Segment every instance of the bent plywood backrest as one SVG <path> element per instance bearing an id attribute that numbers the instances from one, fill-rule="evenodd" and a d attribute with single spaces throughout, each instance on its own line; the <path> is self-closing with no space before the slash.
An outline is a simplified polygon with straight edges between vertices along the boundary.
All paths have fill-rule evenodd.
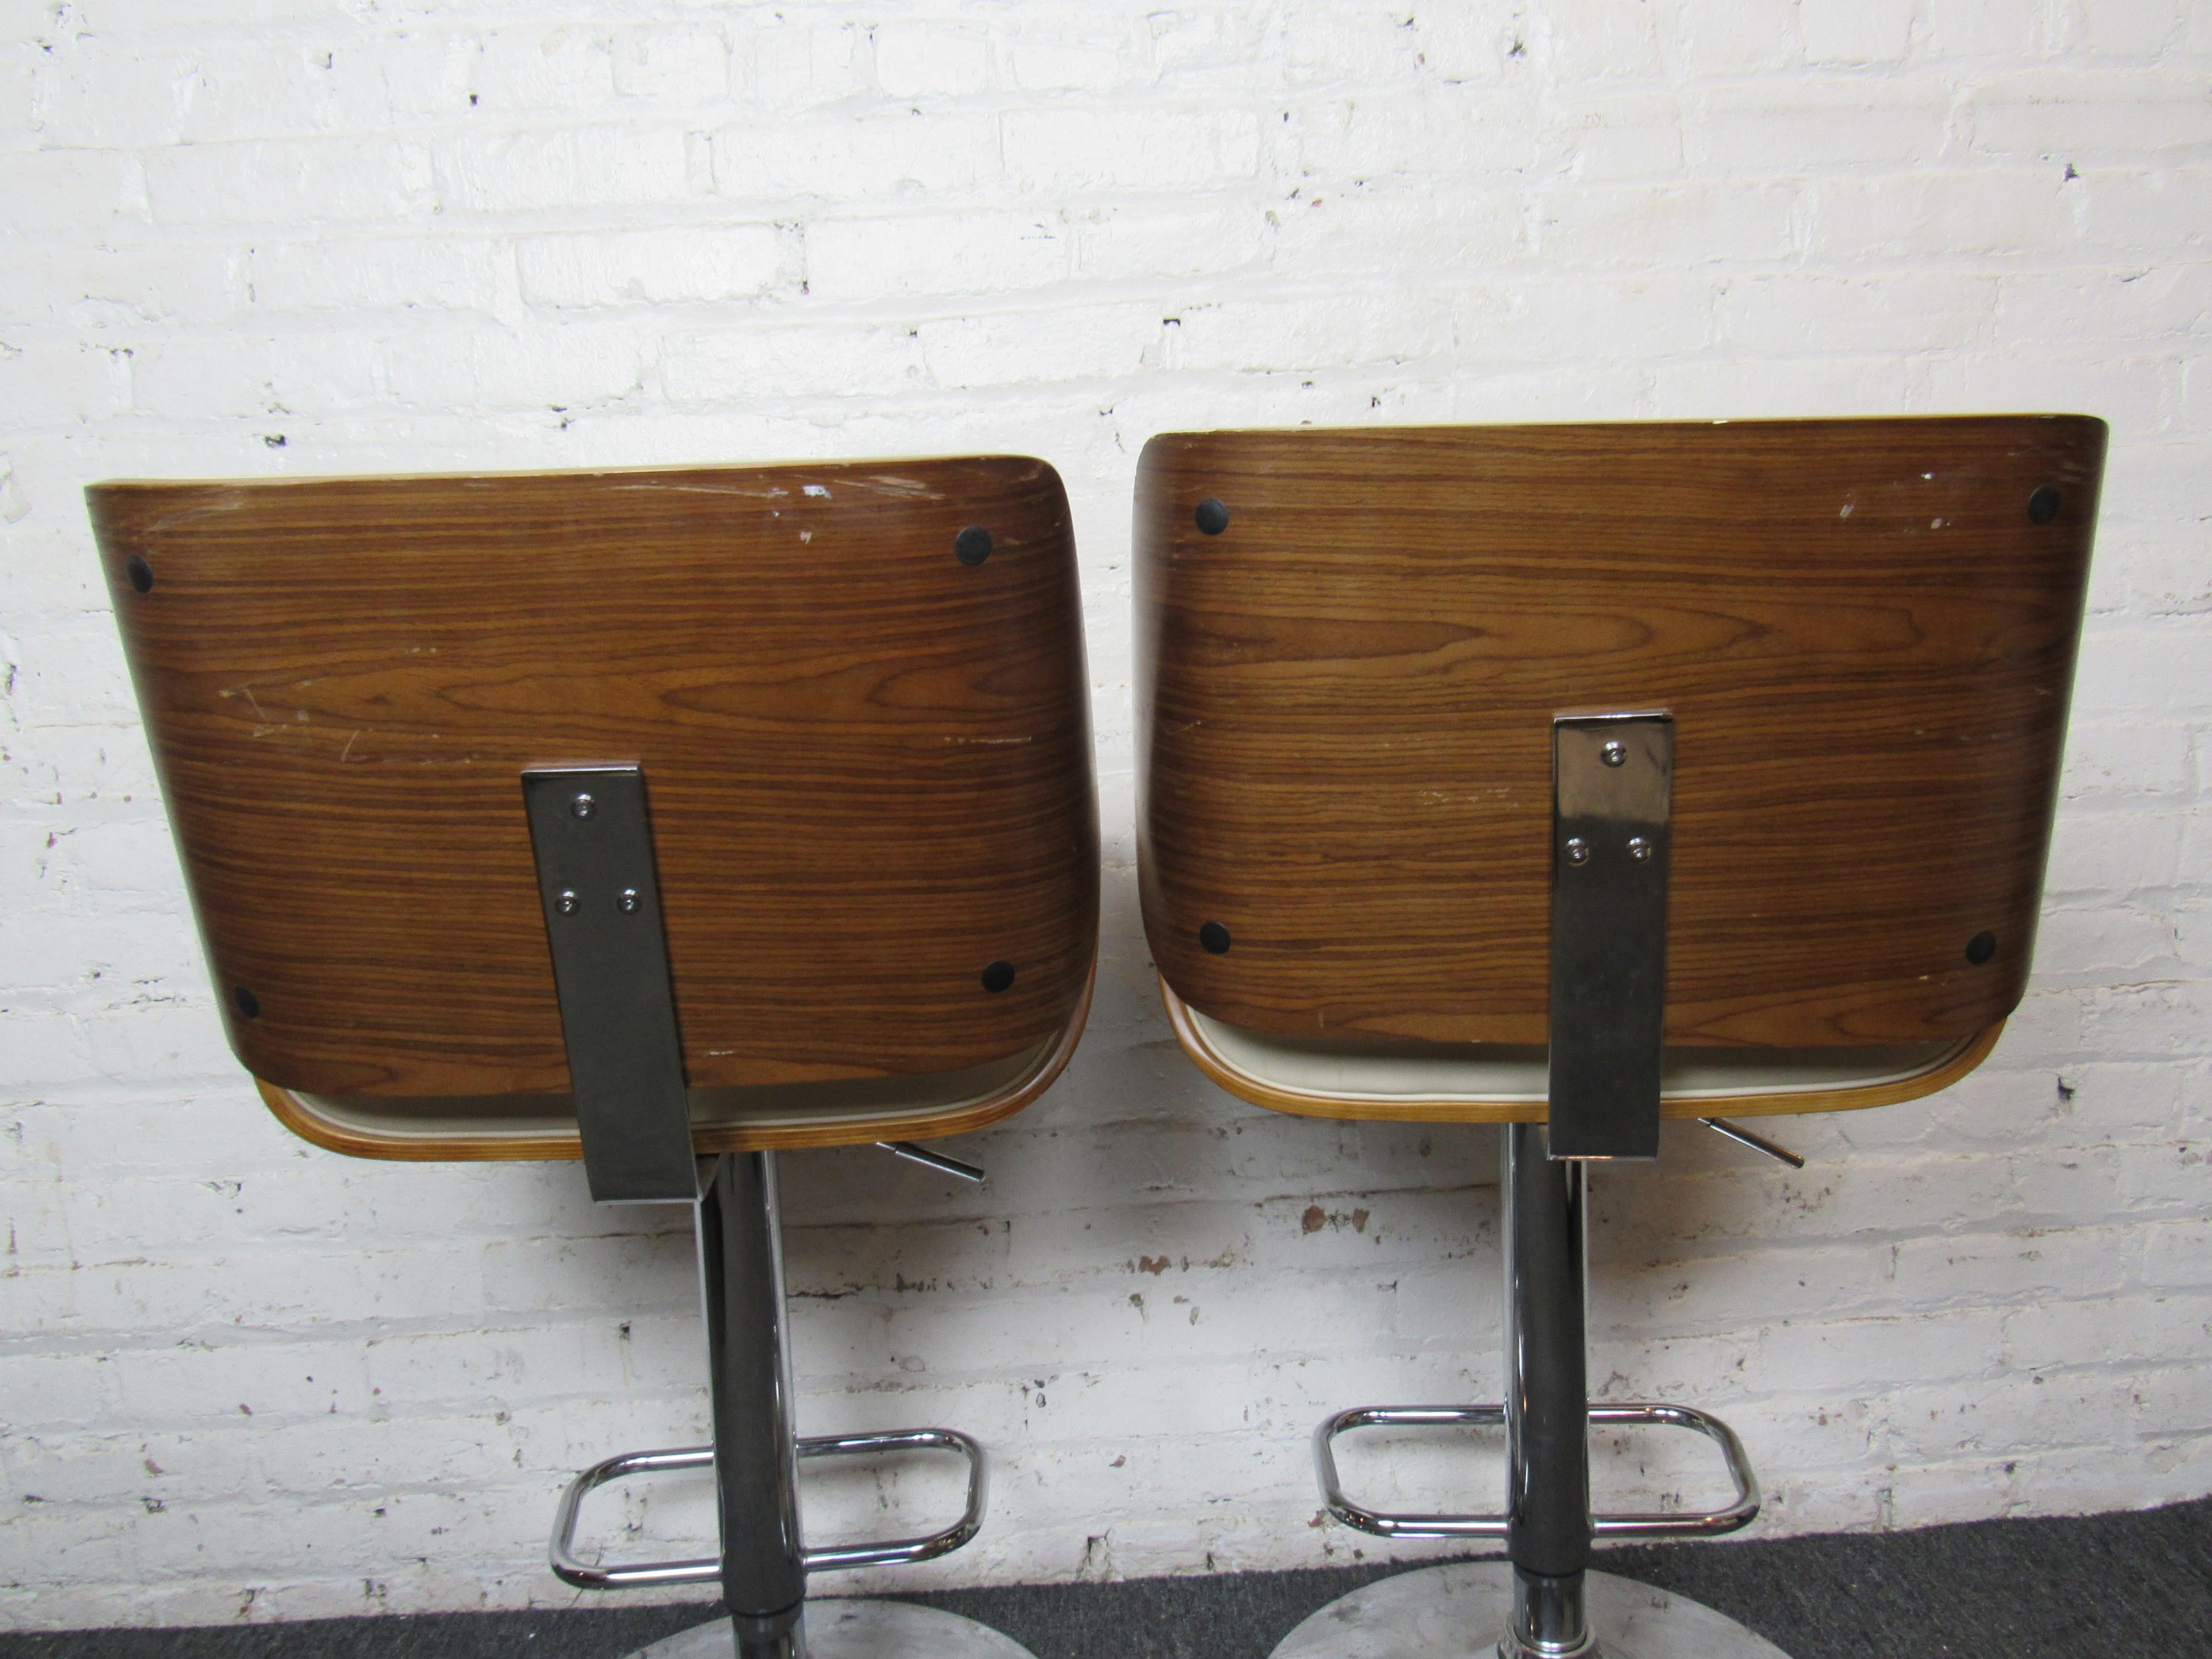
<path id="1" fill-rule="evenodd" d="M 1149 940 L 1173 997 L 1228 1029 L 1299 1042 L 1342 1037 L 1525 1045 L 1545 1042 L 1553 716 L 1628 709 L 1670 712 L 1675 733 L 1666 1039 L 1680 1048 L 1971 1043 L 2017 1004 L 2029 969 L 2104 452 L 2103 423 L 2079 416 L 1183 434 L 1154 438 L 1141 459 L 1136 514 L 1141 890 Z"/>
<path id="2" fill-rule="evenodd" d="M 1042 461 L 994 459 L 533 475 L 99 485 L 88 491 L 98 538 L 234 1048 L 257 1078 L 293 1095 L 418 1103 L 416 1151 L 383 1146 L 367 1130 L 345 1149 L 415 1156 L 573 1154 L 555 1128 L 475 1153 L 437 1133 L 441 1119 L 544 1118 L 514 1103 L 567 1089 L 563 1038 L 519 778 L 525 768 L 614 762 L 644 769 L 686 1079 L 695 1090 L 846 1087 L 845 1106 L 896 1090 L 851 1080 L 963 1074 L 1073 1042 L 1096 955 L 1097 841 L 1077 578 L 1065 492 Z M 867 1139 L 868 1112 L 846 1109 L 843 1129 L 781 1140 Z"/>

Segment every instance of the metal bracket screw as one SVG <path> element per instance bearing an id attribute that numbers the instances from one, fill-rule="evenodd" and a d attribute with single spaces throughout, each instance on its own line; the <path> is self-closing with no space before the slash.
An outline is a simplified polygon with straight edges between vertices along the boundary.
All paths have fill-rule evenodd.
<path id="1" fill-rule="evenodd" d="M 1617 768 L 1624 765 L 1626 758 L 1626 745 L 1618 740 L 1608 740 L 1602 746 L 1601 753 L 1603 763 L 1608 767 Z"/>
<path id="2" fill-rule="evenodd" d="M 969 526 L 959 532 L 955 539 L 954 548 L 956 558 L 962 565 L 973 568 L 982 564 L 989 556 L 994 546 L 994 538 L 988 528 L 980 526 Z"/>
<path id="3" fill-rule="evenodd" d="M 1633 836 L 1627 842 L 1627 849 L 1633 859 L 1638 862 L 1648 862 L 1653 854 L 1652 843 L 1644 836 Z"/>
<path id="4" fill-rule="evenodd" d="M 562 890 L 556 897 L 556 907 L 561 914 L 565 915 L 576 914 L 580 907 L 580 897 L 574 890 Z"/>
<path id="5" fill-rule="evenodd" d="M 587 820 L 593 817 L 596 811 L 596 802 L 589 793 L 580 793 L 573 799 L 570 807 L 571 815 L 580 820 Z"/>
<path id="6" fill-rule="evenodd" d="M 1591 855 L 1591 849 L 1587 839 L 1577 836 L 1569 838 L 1565 844 L 1565 855 L 1570 865 L 1578 866 L 1584 866 L 1589 862 Z"/>
<path id="7" fill-rule="evenodd" d="M 626 888 L 619 894 L 617 901 L 619 909 L 627 914 L 634 914 L 640 908 L 641 901 L 636 889 Z"/>

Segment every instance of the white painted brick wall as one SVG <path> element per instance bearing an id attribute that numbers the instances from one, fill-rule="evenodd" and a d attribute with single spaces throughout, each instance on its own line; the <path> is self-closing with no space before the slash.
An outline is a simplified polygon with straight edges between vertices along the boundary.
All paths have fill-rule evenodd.
<path id="1" fill-rule="evenodd" d="M 553 1498 L 570 1471 L 608 1451 L 698 1437 L 703 1371 L 678 1218 L 592 1210 L 575 1169 L 349 1163 L 291 1139 L 260 1109 L 221 1042 L 78 495 L 100 477 L 516 467 L 1019 448 L 1050 458 L 1068 480 L 1085 561 L 1108 854 L 1105 965 L 1087 1045 L 1047 1102 L 970 1146 L 994 1178 L 970 1194 L 861 1150 L 787 1160 L 802 1426 L 813 1432 L 943 1420 L 982 1434 L 1000 1460 L 991 1525 L 965 1553 L 876 1581 L 915 1586 L 1305 1565 L 1363 1553 L 1352 1534 L 1316 1528 L 1304 1437 L 1330 1407 L 1497 1392 L 1495 1152 L 1486 1133 L 1295 1121 L 1244 1108 L 1197 1079 L 1161 1022 L 1133 899 L 1128 526 L 1133 456 L 1155 430 L 1229 424 L 2087 409 L 2115 428 L 2094 594 L 2036 982 L 1991 1064 L 1937 1100 L 1789 1127 L 1812 1164 L 1791 1176 L 1693 1130 L 1670 1130 L 1663 1169 L 1599 1180 L 1593 1370 L 1607 1391 L 1718 1407 L 1750 1441 L 1783 1532 L 2143 1504 L 2212 1491 L 2212 7 L 2199 0 L 1316 0 L 707 6 L 686 2 L 0 0 L 0 1625 L 185 1621 L 565 1601 L 539 1559 Z M 1414 1448 L 1352 1455 L 1378 1494 L 1479 1502 L 1496 1459 Z M 815 1528 L 872 1530 L 953 1501 L 939 1473 L 824 1484 Z M 1641 1443 L 1602 1464 L 1621 1496 L 1710 1489 L 1696 1449 Z M 605 1502 L 609 1526 L 675 1538 L 705 1520 L 695 1487 Z"/>

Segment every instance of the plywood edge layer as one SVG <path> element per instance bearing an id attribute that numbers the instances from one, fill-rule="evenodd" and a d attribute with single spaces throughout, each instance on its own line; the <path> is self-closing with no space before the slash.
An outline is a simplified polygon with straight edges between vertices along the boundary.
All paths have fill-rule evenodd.
<path id="1" fill-rule="evenodd" d="M 1435 1122 L 1542 1121 L 1547 1115 L 1540 1061 L 1518 1054 L 1498 1061 L 1493 1086 L 1423 1089 L 1403 1074 L 1424 1061 L 1393 1060 L 1399 1086 L 1388 1092 L 1313 1086 L 1310 1056 L 1293 1047 L 1212 1020 L 1184 1003 L 1163 976 L 1160 989 L 1172 1027 L 1186 1054 L 1212 1082 L 1250 1103 L 1292 1115 L 1329 1118 Z M 1808 1083 L 1780 1079 L 1763 1088 L 1689 1087 L 1663 1091 L 1661 1115 L 1668 1119 L 1763 1115 L 1856 1109 L 1904 1102 L 1936 1092 L 1966 1076 L 1988 1056 L 2004 1027 L 2002 1018 L 1957 1043 L 1928 1045 L 1917 1060 L 1885 1066 L 1860 1081 Z M 1354 1068 L 1340 1060 L 1327 1067 L 1340 1075 Z"/>
<path id="2" fill-rule="evenodd" d="M 1032 1103 L 1054 1081 L 1072 1057 L 1085 1027 L 1095 988 L 1097 959 L 1095 945 L 1081 994 L 1068 1019 L 1055 1036 L 998 1064 L 936 1076 L 940 1096 L 902 1107 L 819 1108 L 813 1112 L 747 1112 L 741 1121 L 714 1121 L 714 1097 L 738 1091 L 695 1091 L 694 1147 L 702 1157 L 726 1152 L 790 1150 L 870 1143 L 883 1139 L 937 1139 L 972 1132 L 1007 1118 Z M 379 1114 L 374 1103 L 323 1099 L 257 1079 L 253 1080 L 265 1104 L 284 1127 L 313 1145 L 348 1156 L 396 1161 L 574 1161 L 582 1157 L 579 1134 L 554 1117 L 519 1119 L 513 1128 L 477 1124 L 460 1131 L 404 1126 L 395 1113 Z"/>
<path id="3" fill-rule="evenodd" d="M 546 479 L 629 480 L 653 475 L 764 474 L 805 471 L 866 474 L 898 467 L 950 464 L 968 466 L 1014 465 L 1034 468 L 1033 476 L 1060 476 L 1048 460 L 1016 452 L 902 455 L 856 459 L 802 456 L 762 461 L 654 462 L 625 465 L 413 472 L 275 474 L 214 478 L 174 479 L 124 475 L 85 484 L 83 492 L 89 501 L 138 492 L 281 489 L 306 486 L 455 483 L 489 483 Z"/>

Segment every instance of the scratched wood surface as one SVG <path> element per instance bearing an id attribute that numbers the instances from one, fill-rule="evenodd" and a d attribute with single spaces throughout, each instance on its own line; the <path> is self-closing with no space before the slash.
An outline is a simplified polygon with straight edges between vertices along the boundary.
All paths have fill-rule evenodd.
<path id="1" fill-rule="evenodd" d="M 1540 1043 L 1546 1032 L 1552 716 L 1560 713 L 1667 708 L 1676 719 L 1667 1030 L 1671 1043 L 1814 1045 L 1962 1037 L 1986 1029 L 2017 1004 L 2030 964 L 2106 441 L 2103 422 L 2083 416 L 1180 434 L 1154 438 L 1141 457 L 1135 515 L 1142 905 L 1151 948 L 1170 986 L 1206 1014 L 1255 1030 Z M 1225 529 L 1198 527 L 1206 501 L 1226 507 Z M 1225 954 L 1203 948 L 1207 922 L 1227 930 Z M 2030 505 L 2043 489 L 2057 492 L 2049 521 Z"/>
<path id="2" fill-rule="evenodd" d="M 1085 663 L 1070 517 L 1058 475 L 1039 460 L 988 459 L 559 474 L 99 485 L 87 491 L 104 563 L 234 1048 L 252 1073 L 279 1087 L 339 1096 L 465 1096 L 566 1090 L 568 1073 L 518 774 L 533 764 L 636 763 L 645 769 L 687 1076 L 700 1087 L 956 1070 L 1028 1049 L 1079 1018 L 1096 944 L 1097 858 Z M 990 532 L 988 557 L 963 563 L 955 539 L 971 526 Z M 986 989 L 985 969 L 1002 961 L 1015 969 L 1006 989 Z"/>

